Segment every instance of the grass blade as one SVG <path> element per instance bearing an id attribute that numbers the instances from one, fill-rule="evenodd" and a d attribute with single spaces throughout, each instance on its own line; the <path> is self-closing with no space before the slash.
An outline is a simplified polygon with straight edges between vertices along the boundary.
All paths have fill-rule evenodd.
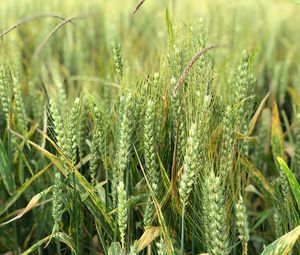
<path id="1" fill-rule="evenodd" d="M 277 157 L 277 160 L 280 166 L 280 168 L 285 174 L 286 175 L 290 185 L 292 191 L 297 204 L 299 209 L 300 209 L 300 186 L 296 178 L 293 174 L 292 172 L 286 163 L 281 157 Z"/>

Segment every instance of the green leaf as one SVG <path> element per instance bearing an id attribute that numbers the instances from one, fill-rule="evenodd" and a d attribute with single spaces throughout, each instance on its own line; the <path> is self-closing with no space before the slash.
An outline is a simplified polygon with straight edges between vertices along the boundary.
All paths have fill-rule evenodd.
<path id="1" fill-rule="evenodd" d="M 169 13 L 168 9 L 166 9 L 166 13 L 165 15 L 166 19 L 166 23 L 168 34 L 169 41 L 169 45 L 173 45 L 174 40 L 173 29 Z"/>
<path id="2" fill-rule="evenodd" d="M 75 246 L 71 238 L 66 234 L 62 232 L 57 232 L 59 233 L 55 233 L 53 237 L 58 240 L 66 244 L 70 249 L 73 253 L 73 254 L 77 254 L 75 250 Z M 33 245 L 28 249 L 22 253 L 20 254 L 22 255 L 26 255 L 31 254 L 37 250 L 40 246 L 47 242 L 51 239 L 51 235 L 48 236 L 40 240 Z"/>
<path id="3" fill-rule="evenodd" d="M 108 255 L 117 255 L 121 254 L 121 248 L 119 243 L 117 242 L 113 242 L 110 246 L 108 250 Z"/>
<path id="4" fill-rule="evenodd" d="M 60 232 L 59 232 L 55 234 L 54 235 L 53 237 L 61 242 L 65 243 L 70 249 L 73 253 L 73 254 L 77 254 L 75 245 L 70 236 L 69 237 L 66 233 Z"/>
<path id="5" fill-rule="evenodd" d="M 42 175 L 49 169 L 52 164 L 51 162 L 49 165 L 48 165 L 43 169 L 37 173 L 29 179 L 20 187 L 11 195 L 3 205 L 1 205 L 0 214 L 0 216 L 4 214 L 16 201 L 31 185 L 36 179 Z"/>
<path id="6" fill-rule="evenodd" d="M 292 248 L 299 237 L 300 233 L 300 225 L 290 232 L 284 235 L 275 241 L 271 244 L 267 246 L 261 254 L 262 255 L 285 255 L 289 254 L 292 249 Z"/>
<path id="7" fill-rule="evenodd" d="M 68 159 L 64 157 L 62 152 L 60 149 L 48 136 L 44 135 L 49 142 L 53 145 L 60 155 L 64 158 L 64 162 L 68 164 L 69 167 L 65 167 L 62 163 L 59 157 L 57 157 L 37 144 L 29 140 L 27 141 L 30 145 L 52 161 L 52 162 L 58 169 L 66 178 L 73 172 L 75 178 L 74 183 L 72 181 L 69 185 L 76 189 L 81 197 L 84 195 L 88 194 L 88 195 L 83 202 L 88 209 L 95 218 L 95 220 L 100 222 L 103 227 L 104 231 L 108 234 L 110 239 L 112 239 L 113 229 L 113 221 L 112 216 L 108 214 L 106 206 L 102 202 L 99 198 L 91 184 L 87 181 L 83 175 L 78 171 Z M 11 131 L 13 134 L 22 139 L 24 139 L 23 136 L 13 131 Z M 74 186 L 75 182 L 75 187 Z"/>
<path id="8" fill-rule="evenodd" d="M 161 231 L 160 227 L 148 227 L 144 232 L 143 234 L 137 242 L 136 245 L 137 252 L 140 252 L 155 239 L 158 237 Z"/>
<path id="9" fill-rule="evenodd" d="M 35 207 L 39 202 L 41 198 L 42 198 L 51 191 L 52 187 L 51 185 L 50 187 L 37 194 L 31 198 L 31 199 L 25 208 L 21 209 L 19 213 L 16 216 L 9 220 L 5 222 L 0 224 L 0 227 L 10 223 L 11 222 L 16 221 L 14 220 L 20 219 L 24 215 Z"/>
<path id="10" fill-rule="evenodd" d="M 272 201 L 276 201 L 277 199 L 275 193 L 275 191 L 269 182 L 259 170 L 249 161 L 245 158 L 241 157 L 241 162 L 246 168 L 249 173 L 250 173 L 251 177 L 256 184 L 258 189 L 260 189 L 263 194 Z"/>
<path id="11" fill-rule="evenodd" d="M 22 253 L 20 254 L 23 255 L 27 255 L 31 254 L 37 250 L 40 246 L 47 242 L 50 238 L 50 236 L 48 236 L 40 240 L 33 245 L 25 251 Z"/>
<path id="12" fill-rule="evenodd" d="M 284 155 L 283 136 L 283 135 L 281 127 L 279 114 L 277 105 L 275 101 L 273 101 L 272 104 L 272 125 L 271 140 L 272 150 L 274 158 L 275 158 L 278 156 L 283 157 Z"/>
<path id="13" fill-rule="evenodd" d="M 281 157 L 277 157 L 277 160 L 280 165 L 280 169 L 284 172 L 287 177 L 288 180 L 292 191 L 299 209 L 300 209 L 300 186 L 296 178 L 291 171 L 286 163 Z"/>
<path id="14" fill-rule="evenodd" d="M 5 149 L 1 140 L 0 141 L 0 176 L 3 181 L 3 182 L 8 193 L 11 195 L 15 189 L 15 184 L 13 172 L 11 170 L 8 163 L 8 158 Z"/>

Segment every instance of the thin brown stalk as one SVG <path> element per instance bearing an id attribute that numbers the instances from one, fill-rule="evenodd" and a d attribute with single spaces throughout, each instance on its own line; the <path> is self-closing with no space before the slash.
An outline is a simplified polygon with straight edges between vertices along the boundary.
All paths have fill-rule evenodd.
<path id="1" fill-rule="evenodd" d="M 133 16 L 137 11 L 138 11 L 145 1 L 146 0 L 141 0 L 137 5 L 132 13 Z"/>
<path id="2" fill-rule="evenodd" d="M 49 17 L 55 18 L 63 20 L 65 20 L 65 18 L 58 15 L 47 13 L 39 13 L 41 14 L 37 14 L 30 16 L 28 16 L 23 18 L 13 25 L 2 32 L 0 34 L 0 39 L 10 32 L 11 31 L 15 29 L 20 26 L 32 21 L 42 18 Z"/>
<path id="3" fill-rule="evenodd" d="M 205 53 L 211 49 L 216 48 L 223 47 L 226 45 L 217 44 L 215 45 L 211 45 L 207 47 L 202 49 L 195 55 L 194 56 L 185 68 L 175 85 L 175 87 L 173 91 L 173 97 L 175 97 L 178 89 L 179 89 L 180 86 L 184 79 L 188 74 L 190 70 L 196 61 Z"/>

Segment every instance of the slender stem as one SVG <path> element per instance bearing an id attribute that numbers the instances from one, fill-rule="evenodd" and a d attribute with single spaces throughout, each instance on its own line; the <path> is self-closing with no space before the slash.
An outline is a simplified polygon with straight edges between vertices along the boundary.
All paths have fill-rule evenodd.
<path id="1" fill-rule="evenodd" d="M 90 249 L 89 254 L 93 254 L 94 253 L 93 248 L 93 225 L 94 219 L 93 221 L 93 216 L 91 213 L 90 218 L 90 223 L 89 230 L 91 234 L 90 237 L 90 241 L 89 239 L 90 243 Z"/>
<path id="2" fill-rule="evenodd" d="M 61 250 L 60 241 L 58 240 L 56 241 L 57 253 L 58 255 L 62 255 Z"/>
<path id="3" fill-rule="evenodd" d="M 181 230 L 181 250 L 180 254 L 183 255 L 184 255 L 184 225 L 185 209 L 185 205 L 183 205 L 182 211 L 182 215 Z"/>
<path id="4" fill-rule="evenodd" d="M 194 255 L 195 253 L 195 224 L 196 226 L 195 219 L 195 213 L 193 210 L 192 221 L 193 219 L 192 224 L 192 254 Z M 195 196 L 195 192 L 193 192 L 193 203 L 196 199 Z"/>
<path id="5" fill-rule="evenodd" d="M 80 229 L 79 224 L 78 208 L 77 193 L 76 185 L 75 181 L 75 177 L 74 170 L 72 174 L 73 179 L 74 191 L 73 195 L 74 197 L 74 207 L 76 220 L 75 225 L 76 223 L 76 247 L 78 253 L 80 245 L 79 242 L 79 233 Z"/>

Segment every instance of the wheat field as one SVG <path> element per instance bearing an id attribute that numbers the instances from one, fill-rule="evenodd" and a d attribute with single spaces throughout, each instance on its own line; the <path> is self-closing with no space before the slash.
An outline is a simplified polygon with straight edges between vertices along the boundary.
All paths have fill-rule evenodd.
<path id="1" fill-rule="evenodd" d="M 300 254 L 300 132 L 300 3 L 296 0 L 260 0 L 252 1 L 198 0 L 90 1 L 0 0 L 0 254 L 50 254 L 167 255 L 171 254 L 250 255 L 293 255 Z"/>

